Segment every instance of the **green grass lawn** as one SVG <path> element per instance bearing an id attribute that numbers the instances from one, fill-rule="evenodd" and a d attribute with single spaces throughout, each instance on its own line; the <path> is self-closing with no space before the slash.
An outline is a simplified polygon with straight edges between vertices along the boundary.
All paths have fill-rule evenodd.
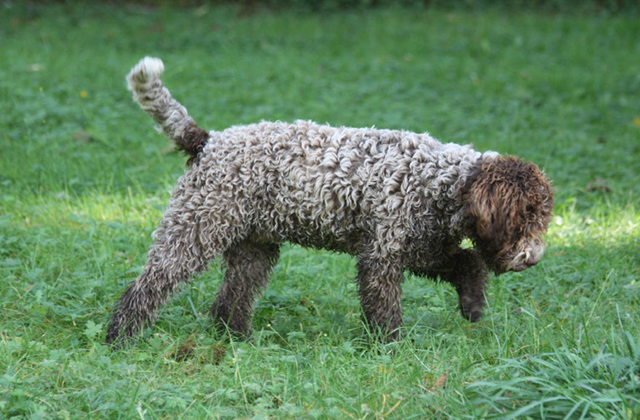
<path id="1" fill-rule="evenodd" d="M 232 8 L 156 9 L 135 6 L 31 7 L 3 2 L 0 19 L 0 419 L 199 419 L 203 418 L 470 419 L 637 419 L 640 415 L 640 22 L 637 16 L 579 16 L 431 10 L 381 10 L 318 14 L 237 10 Z M 136 345 L 114 353 L 102 344 L 109 312 L 121 292 L 140 272 L 155 228 L 184 162 L 131 99 L 123 78 L 144 54 L 162 57 L 167 68 L 163 81 L 201 126 L 213 129 L 262 120 L 310 119 L 333 124 L 428 131 L 437 138 L 516 155 L 539 164 L 554 182 L 557 204 L 549 232 L 546 258 L 533 269 L 492 279 L 485 318 L 473 325 L 460 318 L 453 288 L 407 275 L 403 296 L 407 339 L 387 346 L 369 342 L 361 325 L 352 257 L 287 246 L 274 273 L 270 287 L 257 304 L 254 335 L 250 341 L 230 341 L 214 335 L 207 314 L 222 276 L 216 264 L 164 307 L 156 323 Z"/>

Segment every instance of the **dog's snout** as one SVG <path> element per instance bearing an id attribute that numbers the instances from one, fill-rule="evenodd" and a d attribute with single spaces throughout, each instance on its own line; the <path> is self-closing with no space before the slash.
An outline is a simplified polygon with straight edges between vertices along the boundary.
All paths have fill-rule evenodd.
<path id="1" fill-rule="evenodd" d="M 529 255 L 528 255 L 524 262 L 528 266 L 526 267 L 531 267 L 537 264 L 540 260 L 540 256 L 531 254 Z"/>
<path id="2" fill-rule="evenodd" d="M 545 247 L 543 243 L 538 241 L 528 245 L 520 252 L 516 255 L 509 267 L 508 270 L 513 271 L 522 271 L 531 267 L 537 264 L 541 259 L 544 253 Z"/>

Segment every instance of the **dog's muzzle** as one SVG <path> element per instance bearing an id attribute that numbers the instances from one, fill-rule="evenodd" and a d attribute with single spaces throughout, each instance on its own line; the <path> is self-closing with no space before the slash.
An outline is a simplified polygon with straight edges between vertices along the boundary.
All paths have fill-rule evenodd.
<path id="1" fill-rule="evenodd" d="M 541 241 L 537 240 L 532 242 L 525 242 L 522 247 L 519 247 L 519 250 L 511 261 L 507 265 L 507 271 L 520 272 L 537 264 L 543 256 L 545 248 L 545 244 Z"/>

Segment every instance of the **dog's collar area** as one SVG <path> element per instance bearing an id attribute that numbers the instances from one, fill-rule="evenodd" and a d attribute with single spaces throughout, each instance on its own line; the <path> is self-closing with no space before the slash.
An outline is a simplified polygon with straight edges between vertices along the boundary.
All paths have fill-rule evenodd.
<path id="1" fill-rule="evenodd" d="M 481 172 L 482 167 L 485 162 L 492 160 L 499 156 L 499 154 L 495 152 L 485 152 L 480 155 L 472 169 L 458 189 L 458 198 L 463 199 L 468 194 L 473 184 L 474 184 Z"/>

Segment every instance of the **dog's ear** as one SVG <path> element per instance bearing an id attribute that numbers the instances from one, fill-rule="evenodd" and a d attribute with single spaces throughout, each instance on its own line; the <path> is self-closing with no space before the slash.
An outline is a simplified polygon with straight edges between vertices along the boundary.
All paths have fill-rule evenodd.
<path id="1" fill-rule="evenodd" d="M 518 192 L 505 177 L 502 162 L 493 162 L 483 164 L 481 172 L 469 190 L 466 199 L 466 217 L 474 235 L 474 240 L 483 253 L 494 258 L 498 255 L 505 252 L 503 245 L 515 239 L 517 220 L 513 220 L 517 214 L 513 206 L 514 202 L 519 201 Z"/>
<path id="2" fill-rule="evenodd" d="M 472 238 L 483 255 L 494 262 L 494 271 L 500 271 L 500 267 L 513 248 L 523 237 L 531 235 L 542 235 L 546 230 L 550 214 L 552 202 L 551 190 L 548 181 L 536 165 L 511 156 L 502 156 L 483 163 L 479 173 L 464 197 L 466 209 L 465 216 L 468 226 L 473 234 Z"/>

